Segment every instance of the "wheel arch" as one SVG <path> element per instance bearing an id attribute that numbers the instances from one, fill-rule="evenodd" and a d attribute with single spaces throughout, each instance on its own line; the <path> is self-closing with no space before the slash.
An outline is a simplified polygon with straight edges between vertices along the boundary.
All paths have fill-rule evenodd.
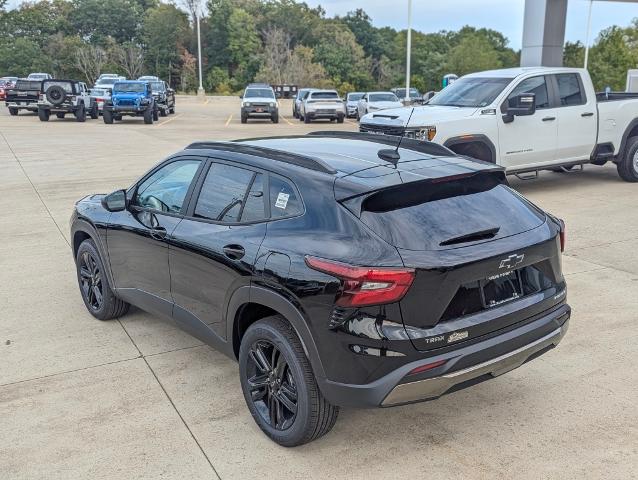
<path id="1" fill-rule="evenodd" d="M 626 148 L 628 139 L 634 136 L 638 136 L 638 118 L 634 118 L 629 124 L 623 133 L 619 149 L 616 156 L 618 161 L 623 156 Z"/>
<path id="2" fill-rule="evenodd" d="M 71 244 L 74 261 L 76 257 L 79 247 L 83 241 L 89 239 L 93 241 L 100 255 L 106 271 L 110 285 L 115 286 L 111 270 L 109 257 L 96 229 L 92 224 L 85 220 L 77 219 L 73 225 L 71 233 Z"/>
<path id="3" fill-rule="evenodd" d="M 478 146 L 483 153 L 483 158 L 478 158 L 479 160 L 483 160 L 492 163 L 496 163 L 496 149 L 493 143 L 486 135 L 480 134 L 469 134 L 449 138 L 442 145 L 459 154 L 464 154 L 463 149 L 473 146 Z"/>
<path id="4" fill-rule="evenodd" d="M 302 344 L 304 351 L 312 366 L 315 376 L 319 378 L 325 378 L 325 371 L 321 362 L 316 345 L 305 318 L 296 306 L 288 299 L 278 293 L 263 287 L 252 285 L 239 288 L 230 299 L 226 315 L 227 321 L 227 341 L 232 347 L 232 352 L 237 360 L 242 336 L 250 325 L 263 318 L 273 315 L 280 315 L 289 322 L 297 334 Z"/>

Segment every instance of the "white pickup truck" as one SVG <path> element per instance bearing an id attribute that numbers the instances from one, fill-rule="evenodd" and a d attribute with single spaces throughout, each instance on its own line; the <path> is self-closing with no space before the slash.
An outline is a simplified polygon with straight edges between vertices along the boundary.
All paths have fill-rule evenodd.
<path id="1" fill-rule="evenodd" d="M 504 167 L 507 173 L 520 174 L 547 169 L 562 171 L 586 163 L 601 165 L 609 161 L 616 163 L 619 174 L 625 181 L 638 182 L 638 94 L 622 93 L 596 94 L 589 73 L 585 69 L 534 67 L 505 69 L 481 72 L 464 76 L 434 96 L 424 106 L 392 109 L 366 115 L 361 118 L 360 131 L 380 134 L 399 135 L 436 142 L 460 154 L 495 163 Z"/>

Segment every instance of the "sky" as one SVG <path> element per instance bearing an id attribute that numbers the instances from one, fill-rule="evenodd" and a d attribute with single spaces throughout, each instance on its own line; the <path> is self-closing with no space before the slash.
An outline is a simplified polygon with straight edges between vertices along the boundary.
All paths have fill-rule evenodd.
<path id="1" fill-rule="evenodd" d="M 413 0 L 413 28 L 426 33 L 444 30 L 457 30 L 465 25 L 490 28 L 501 32 L 509 39 L 511 48 L 520 49 L 522 40 L 523 18 L 525 0 Z M 374 26 L 389 26 L 399 30 L 407 27 L 407 0 L 304 0 L 311 6 L 321 5 L 329 16 L 345 14 L 358 8 L 362 8 L 371 16 Z M 638 3 L 627 3 L 604 1 L 595 1 L 593 5 L 592 22 L 592 41 L 601 30 L 613 25 L 628 26 L 633 18 L 638 18 Z M 567 42 L 579 40 L 584 43 L 586 38 L 586 29 L 589 0 L 568 0 L 568 7 L 565 38 Z"/>

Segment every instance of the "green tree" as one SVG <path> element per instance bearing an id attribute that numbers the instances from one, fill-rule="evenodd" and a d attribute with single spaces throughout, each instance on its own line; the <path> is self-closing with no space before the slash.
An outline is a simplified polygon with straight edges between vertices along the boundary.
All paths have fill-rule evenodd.
<path id="1" fill-rule="evenodd" d="M 584 64 L 584 45 L 579 41 L 575 42 L 571 42 L 567 41 L 564 46 L 563 57 L 563 62 L 564 66 L 569 67 L 582 68 Z"/>
<path id="2" fill-rule="evenodd" d="M 241 87 L 244 84 L 252 80 L 259 68 L 259 56 L 261 44 L 259 36 L 257 34 L 254 19 L 249 13 L 239 7 L 230 14 L 228 25 L 228 51 L 230 63 L 230 72 L 234 79 L 237 87 Z"/>
<path id="3" fill-rule="evenodd" d="M 144 41 L 147 64 L 150 70 L 162 78 L 170 78 L 172 71 L 172 66 L 180 62 L 180 48 L 184 43 L 189 26 L 187 14 L 172 4 L 162 4 L 147 11 L 142 28 L 142 36 Z"/>
<path id="4" fill-rule="evenodd" d="M 0 44 L 0 71 L 8 74 L 25 77 L 30 73 L 36 71 L 51 71 L 51 64 L 50 60 L 38 43 L 33 40 L 26 38 L 17 38 L 14 40 Z"/>
<path id="5" fill-rule="evenodd" d="M 470 73 L 485 70 L 502 68 L 503 64 L 498 52 L 485 36 L 475 35 L 467 35 L 454 47 L 450 50 L 446 65 L 447 70 L 460 76 Z"/>
<path id="6" fill-rule="evenodd" d="M 638 49 L 636 42 L 638 31 L 638 26 L 635 20 L 633 26 L 625 29 L 615 26 L 603 30 L 599 35 L 594 46 L 590 48 L 589 69 L 595 88 L 600 91 L 609 85 L 615 90 L 624 90 L 626 82 L 627 69 L 634 68 L 638 65 Z"/>
<path id="7" fill-rule="evenodd" d="M 139 41 L 142 16 L 142 9 L 136 1 L 132 0 L 73 0 L 73 10 L 70 15 L 70 20 L 74 30 L 79 33 L 81 37 L 95 44 L 102 44 L 107 37 L 111 37 L 118 43 Z"/>

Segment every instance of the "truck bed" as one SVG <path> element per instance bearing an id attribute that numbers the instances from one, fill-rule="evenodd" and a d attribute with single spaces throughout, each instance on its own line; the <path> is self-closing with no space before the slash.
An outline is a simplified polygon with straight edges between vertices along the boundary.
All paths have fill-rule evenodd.
<path id="1" fill-rule="evenodd" d="M 599 103 L 611 101 L 617 101 L 631 99 L 638 99 L 638 93 L 634 92 L 611 92 L 607 94 L 606 92 L 596 92 L 596 98 Z"/>

